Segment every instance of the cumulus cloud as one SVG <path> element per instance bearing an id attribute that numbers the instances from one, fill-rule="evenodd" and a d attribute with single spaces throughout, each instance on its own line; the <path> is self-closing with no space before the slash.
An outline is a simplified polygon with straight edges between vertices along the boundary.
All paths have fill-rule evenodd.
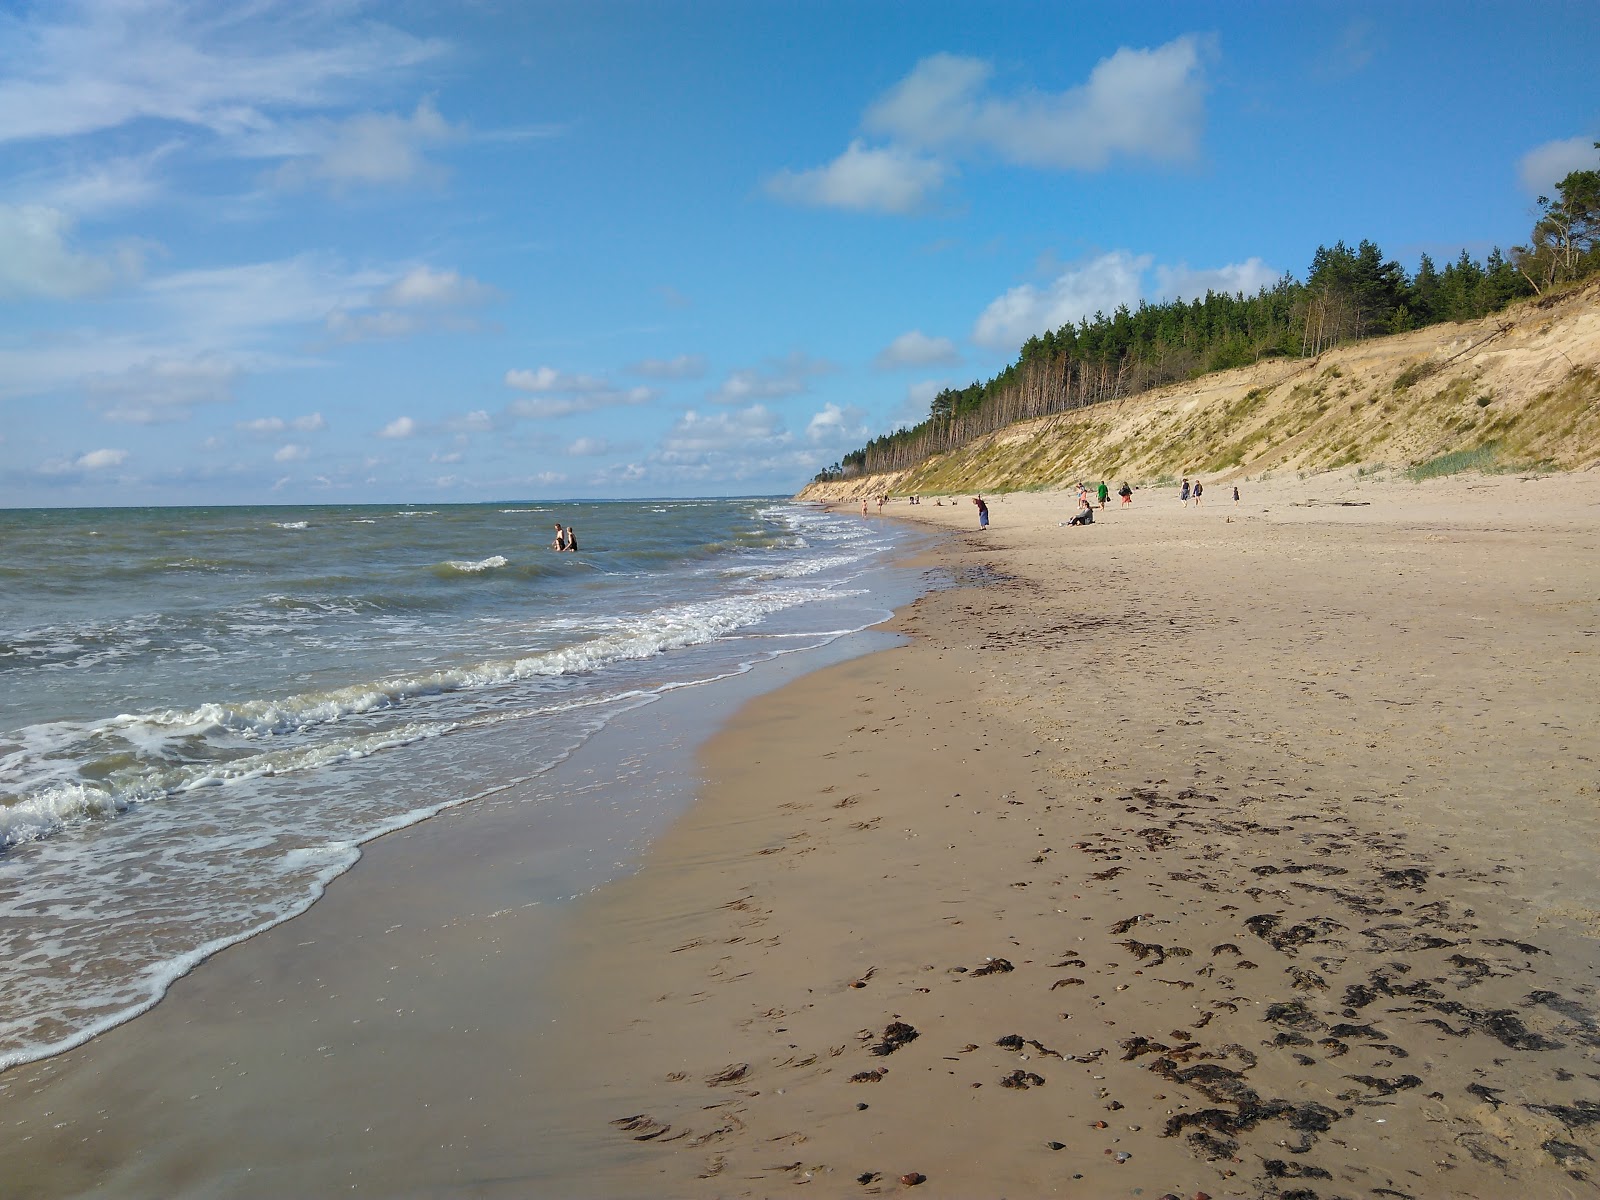
<path id="1" fill-rule="evenodd" d="M 580 437 L 568 445 L 565 450 L 568 455 L 576 457 L 594 457 L 609 453 L 613 449 L 611 444 L 606 438 L 588 437 Z"/>
<path id="2" fill-rule="evenodd" d="M 960 355 L 953 342 L 945 338 L 927 336 L 919 330 L 912 330 L 894 339 L 874 360 L 874 366 L 881 370 L 908 367 L 920 367 L 940 365 L 952 365 L 960 361 Z"/>
<path id="3" fill-rule="evenodd" d="M 771 360 L 759 367 L 738 369 L 731 372 L 718 387 L 708 394 L 709 399 L 718 404 L 745 404 L 762 399 L 777 399 L 800 394 L 808 390 L 811 378 L 835 371 L 833 364 L 797 351 L 781 359 Z"/>
<path id="4" fill-rule="evenodd" d="M 935 159 L 902 147 L 892 146 L 873 148 L 855 139 L 838 158 L 822 166 L 800 171 L 782 170 L 769 177 L 764 185 L 769 193 L 779 199 L 803 205 L 903 214 L 916 211 L 924 206 L 928 196 L 942 185 L 949 169 Z"/>
<path id="5" fill-rule="evenodd" d="M 276 416 L 237 421 L 235 427 L 244 432 L 266 436 L 280 434 L 291 429 L 304 432 L 312 432 L 324 430 L 327 426 L 321 412 L 297 416 L 287 420 Z"/>
<path id="6" fill-rule="evenodd" d="M 1600 169 L 1600 150 L 1595 149 L 1595 142 L 1600 139 L 1600 135 L 1576 137 L 1545 143 L 1527 152 L 1518 163 L 1519 181 L 1529 195 L 1553 195 L 1558 182 L 1574 171 Z"/>
<path id="7" fill-rule="evenodd" d="M 273 456 L 275 462 L 282 463 L 300 461 L 309 457 L 309 448 L 303 445 L 290 443 L 284 445 L 275 452 Z"/>
<path id="8" fill-rule="evenodd" d="M 321 182 L 337 193 L 353 186 L 399 184 L 440 178 L 443 170 L 427 160 L 424 151 L 464 137 L 464 132 L 446 122 L 431 101 L 424 99 L 410 116 L 375 112 L 361 113 L 339 121 L 323 120 L 302 123 L 293 133 L 294 139 L 312 150 L 281 165 L 271 176 L 279 186 L 293 188 Z"/>
<path id="9" fill-rule="evenodd" d="M 52 459 L 41 465 L 40 473 L 53 476 L 103 471 L 120 466 L 128 459 L 128 451 L 121 449 L 104 448 L 90 451 L 77 456 Z"/>
<path id="10" fill-rule="evenodd" d="M 697 379 L 706 374 L 707 362 L 704 356 L 685 354 L 668 359 L 645 359 L 631 365 L 628 369 L 632 373 L 650 378 L 666 380 Z"/>
<path id="11" fill-rule="evenodd" d="M 685 411 L 662 439 L 657 456 L 662 462 L 703 464 L 707 456 L 734 451 L 745 452 L 756 446 L 787 442 L 789 438 L 779 415 L 757 403 L 741 410 L 703 414 L 693 409 Z"/>
<path id="12" fill-rule="evenodd" d="M 74 223 L 70 215 L 59 209 L 41 205 L 0 205 L 0 298 L 15 297 L 74 298 L 108 290 L 119 282 L 137 276 L 142 265 L 135 249 L 126 248 L 103 255 L 86 254 L 68 244 Z"/>
<path id="13" fill-rule="evenodd" d="M 383 427 L 376 435 L 381 438 L 392 439 L 405 439 L 414 436 L 418 429 L 417 421 L 408 416 L 403 416 L 395 419 Z"/>
<path id="14" fill-rule="evenodd" d="M 232 399 L 232 387 L 239 373 L 239 364 L 215 354 L 188 358 L 152 356 L 117 369 L 94 372 L 83 381 L 94 406 L 101 408 L 105 420 L 128 424 L 155 424 L 188 419 L 195 404 L 225 403 Z"/>
<path id="15" fill-rule="evenodd" d="M 866 112 L 865 128 L 911 147 L 992 154 L 1013 165 L 1093 171 L 1105 167 L 1113 156 L 1124 155 L 1178 163 L 1196 156 L 1204 120 L 1203 39 L 1187 34 L 1155 49 L 1122 48 L 1096 65 L 1084 84 L 1058 93 L 1028 91 L 1005 97 L 986 90 L 993 70 L 985 61 L 945 54 L 928 57 Z"/>
<path id="16" fill-rule="evenodd" d="M 1117 157 L 1181 164 L 1198 156 L 1205 116 L 1204 61 L 1210 42 L 1196 35 L 1185 35 L 1154 49 L 1123 48 L 1096 64 L 1083 84 L 1058 92 L 1027 89 L 1004 95 L 992 86 L 993 66 L 985 60 L 942 53 L 921 60 L 906 77 L 868 107 L 862 119 L 863 130 L 881 140 L 877 146 L 857 137 L 835 161 L 807 170 L 778 172 L 764 181 L 768 193 L 782 200 L 808 205 L 903 214 L 919 211 L 954 172 L 956 161 L 993 159 L 1014 165 L 1054 170 L 1101 171 Z"/>
<path id="17" fill-rule="evenodd" d="M 806 431 L 806 440 L 814 446 L 827 447 L 854 445 L 869 436 L 863 411 L 854 405 L 842 406 L 829 402 L 809 420 Z"/>
<path id="18" fill-rule="evenodd" d="M 1065 271 L 1043 289 L 1028 283 L 1014 287 L 990 303 L 976 321 L 971 338 L 977 344 L 997 350 L 1014 351 L 1030 337 L 1101 312 L 1111 314 L 1120 303 L 1136 307 L 1141 295 L 1141 275 L 1153 262 L 1149 255 L 1136 257 L 1117 250 Z"/>
<path id="19" fill-rule="evenodd" d="M 339 342 L 390 340 L 432 330 L 464 331 L 478 328 L 476 321 L 461 311 L 478 307 L 500 298 L 499 290 L 454 270 L 438 270 L 425 265 L 415 267 L 358 301 L 350 301 L 327 315 L 324 324 L 327 331 Z"/>
<path id="20" fill-rule="evenodd" d="M 613 407 L 647 404 L 655 398 L 655 393 L 647 387 L 620 388 L 604 379 L 588 375 L 567 373 L 547 365 L 534 369 L 507 370 L 504 381 L 508 387 L 533 394 L 533 398 L 519 398 L 508 405 L 507 412 L 514 416 L 535 419 L 556 418 Z"/>
<path id="21" fill-rule="evenodd" d="M 1256 256 L 1243 262 L 1209 270 L 1192 270 L 1184 263 L 1174 267 L 1158 266 L 1155 272 L 1157 281 L 1156 298 L 1165 301 L 1182 298 L 1188 300 L 1203 299 L 1207 293 L 1254 295 L 1264 287 L 1269 287 L 1280 278 L 1280 274 Z"/>
<path id="22" fill-rule="evenodd" d="M 609 386 L 601 379 L 586 375 L 565 373 L 545 364 L 535 369 L 509 369 L 503 379 L 507 386 L 523 391 L 538 393 L 577 392 L 593 392 L 603 390 Z"/>
<path id="23" fill-rule="evenodd" d="M 498 290 L 453 270 L 437 270 L 423 264 L 414 268 L 379 293 L 374 302 L 380 306 L 442 308 L 475 306 L 489 302 L 499 297 Z"/>

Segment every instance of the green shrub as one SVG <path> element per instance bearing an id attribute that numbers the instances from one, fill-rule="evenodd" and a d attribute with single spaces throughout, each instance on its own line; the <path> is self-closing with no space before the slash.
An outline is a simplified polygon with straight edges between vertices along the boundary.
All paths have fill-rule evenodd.
<path id="1" fill-rule="evenodd" d="M 1427 479 L 1444 477 L 1470 470 L 1489 471 L 1497 464 L 1497 443 L 1489 443 L 1473 449 L 1448 452 L 1422 463 L 1407 468 L 1406 477 L 1413 482 L 1420 482 Z"/>

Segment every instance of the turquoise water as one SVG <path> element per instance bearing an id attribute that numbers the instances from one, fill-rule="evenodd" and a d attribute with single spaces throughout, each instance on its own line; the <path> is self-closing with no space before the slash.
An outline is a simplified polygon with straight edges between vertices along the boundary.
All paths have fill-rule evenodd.
<path id="1" fill-rule="evenodd" d="M 304 910 L 372 837 L 541 777 L 617 715 L 679 688 L 711 684 L 781 654 L 818 647 L 888 616 L 881 569 L 907 536 L 891 523 L 841 517 L 774 499 L 613 503 L 0 511 L 0 932 L 0 1068 L 55 1053 L 142 1010 L 204 955 Z M 548 549 L 555 521 L 576 525 L 581 551 L 561 554 Z"/>

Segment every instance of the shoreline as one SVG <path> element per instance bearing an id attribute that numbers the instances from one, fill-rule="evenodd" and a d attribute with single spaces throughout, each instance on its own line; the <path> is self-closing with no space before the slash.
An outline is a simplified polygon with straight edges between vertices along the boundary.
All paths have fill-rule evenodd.
<path id="1" fill-rule="evenodd" d="M 554 1111 L 564 1102 L 537 1082 L 562 927 L 584 896 L 634 867 L 651 838 L 695 801 L 695 747 L 750 697 L 787 680 L 894 640 L 873 625 L 701 685 L 664 691 L 653 701 L 622 712 L 557 766 L 506 786 L 493 806 L 462 804 L 364 843 L 360 859 L 303 912 L 214 953 L 176 980 L 153 1007 L 74 1048 L 0 1073 L 0 1171 L 9 1196 L 278 1196 L 352 1189 L 385 1196 L 474 1194 L 482 1161 L 495 1162 L 515 1195 L 547 1147 L 520 1123 L 538 1106 Z M 917 587 L 900 566 L 875 566 L 894 595 Z"/>
<path id="2" fill-rule="evenodd" d="M 1600 476 L 1459 481 L 1416 489 L 1319 479 L 1258 489 L 1243 510 L 1184 511 L 1147 493 L 1086 531 L 1059 527 L 1068 495 L 1007 495 L 981 536 L 959 505 L 896 511 L 955 534 L 931 555 L 960 587 L 926 593 L 889 624 L 911 643 L 805 673 L 730 710 L 701 752 L 699 797 L 653 841 L 638 872 L 595 891 L 570 916 L 516 908 L 528 851 L 514 828 L 449 814 L 382 841 L 307 914 L 203 966 L 150 1014 L 66 1056 L 0 1078 L 0 1167 L 22 1195 L 278 1195 L 332 1188 L 395 1196 L 766 1196 L 811 1181 L 826 1194 L 1035 1195 L 1440 1195 L 1590 1195 L 1595 1063 L 1600 817 L 1581 735 L 1600 717 L 1592 636 L 1600 621 Z M 541 978 L 519 956 L 542 937 L 558 970 Z M 307 962 L 340 973 L 340 995 Z M 655 750 L 644 718 L 633 749 Z"/>

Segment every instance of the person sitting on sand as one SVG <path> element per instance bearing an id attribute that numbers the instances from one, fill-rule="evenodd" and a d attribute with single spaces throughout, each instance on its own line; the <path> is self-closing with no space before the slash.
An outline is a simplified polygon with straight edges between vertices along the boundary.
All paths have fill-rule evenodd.
<path id="1" fill-rule="evenodd" d="M 551 544 L 551 549 L 558 551 L 565 549 L 565 535 L 563 525 L 559 523 L 554 524 L 555 536 Z"/>
<path id="2" fill-rule="evenodd" d="M 576 552 L 579 548 L 575 532 L 575 527 L 569 524 L 566 528 L 565 533 L 565 538 L 562 549 L 566 551 Z"/>
<path id="3" fill-rule="evenodd" d="M 988 527 L 989 521 L 989 512 L 988 507 L 983 499 L 979 497 L 974 497 L 972 501 L 977 507 L 979 524 L 980 529 Z"/>
<path id="4" fill-rule="evenodd" d="M 1068 521 L 1068 525 L 1079 526 L 1094 523 L 1094 510 L 1093 506 L 1085 506 L 1079 513 Z"/>

